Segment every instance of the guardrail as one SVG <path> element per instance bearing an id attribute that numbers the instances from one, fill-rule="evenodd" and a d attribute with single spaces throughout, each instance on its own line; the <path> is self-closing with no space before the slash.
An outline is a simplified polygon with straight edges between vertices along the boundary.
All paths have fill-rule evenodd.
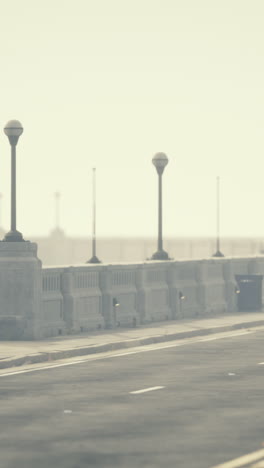
<path id="1" fill-rule="evenodd" d="M 120 327 L 135 327 L 142 324 L 158 321 L 201 316 L 208 316 L 218 313 L 233 312 L 237 310 L 237 305 L 235 289 L 236 282 L 235 275 L 244 273 L 257 272 L 264 273 L 264 257 L 237 259 L 225 258 L 191 261 L 148 262 L 132 264 L 108 264 L 75 266 L 60 268 L 46 268 L 42 270 L 42 297 L 43 325 L 42 329 L 44 336 L 85 332 L 98 329 Z"/>
<path id="2" fill-rule="evenodd" d="M 236 275 L 264 275 L 264 257 L 224 258 L 215 258 L 186 261 L 152 261 L 137 263 L 115 264 L 86 264 L 77 266 L 49 267 L 43 268 L 37 256 L 37 245 L 30 242 L 0 242 L 0 339 L 37 339 L 52 336 L 85 332 L 104 328 L 123 327 L 134 327 L 151 322 L 216 314 L 237 311 Z"/>

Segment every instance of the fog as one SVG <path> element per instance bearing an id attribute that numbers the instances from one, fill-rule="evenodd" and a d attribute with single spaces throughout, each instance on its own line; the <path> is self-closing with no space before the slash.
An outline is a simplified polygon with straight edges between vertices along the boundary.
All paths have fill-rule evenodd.
<path id="1" fill-rule="evenodd" d="M 92 241 L 91 237 L 69 237 L 60 229 L 55 229 L 46 237 L 32 237 L 31 240 L 37 242 L 38 246 L 38 254 L 44 265 L 68 265 L 81 264 L 85 262 L 90 261 L 93 254 Z M 157 239 L 153 238 L 121 237 L 100 237 L 96 239 L 96 255 L 100 262 L 104 263 L 141 262 L 151 258 L 157 250 Z M 176 260 L 184 260 L 208 258 L 217 252 L 216 239 L 204 237 L 200 238 L 184 238 L 165 237 L 163 244 L 164 249 L 168 254 L 169 258 Z M 221 238 L 220 246 L 220 250 L 223 255 L 227 257 L 250 256 L 257 256 L 264 253 L 264 245 L 263 238 L 237 238 Z"/>
<path id="2" fill-rule="evenodd" d="M 155 236 L 157 228 L 157 174 L 150 160 L 157 151 L 164 151 L 170 160 L 163 177 L 164 236 L 215 236 L 215 192 L 216 176 L 221 177 L 221 232 L 223 236 L 262 237 L 264 229 L 262 211 L 264 189 L 262 181 L 263 153 L 264 64 L 263 60 L 264 36 L 263 26 L 264 4 L 261 0 L 250 1 L 236 0 L 161 0 L 97 0 L 56 1 L 14 0 L 2 3 L 0 20 L 1 96 L 0 121 L 3 127 L 9 119 L 19 119 L 25 127 L 17 148 L 17 227 L 28 238 L 48 235 L 54 226 L 54 192 L 61 192 L 61 224 L 69 236 L 89 236 L 92 230 L 92 168 L 97 167 L 97 231 L 100 236 Z M 3 133 L 0 142 L 0 192 L 4 194 L 1 206 L 1 225 L 8 230 L 10 221 L 10 146 Z"/>

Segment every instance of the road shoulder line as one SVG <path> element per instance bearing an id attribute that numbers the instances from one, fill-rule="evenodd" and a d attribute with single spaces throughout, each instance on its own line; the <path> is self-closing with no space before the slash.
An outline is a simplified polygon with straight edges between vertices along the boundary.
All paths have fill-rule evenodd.
<path id="1" fill-rule="evenodd" d="M 236 323 L 236 324 L 206 328 L 168 334 L 161 334 L 128 340 L 119 341 L 96 345 L 51 352 L 43 352 L 33 355 L 29 355 L 0 360 L 0 369 L 4 369 L 12 367 L 21 366 L 27 364 L 32 364 L 48 362 L 57 360 L 106 352 L 130 348 L 144 345 L 161 343 L 163 342 L 177 340 L 199 336 L 203 336 L 212 334 L 253 327 L 264 326 L 264 319 L 256 321 Z"/>

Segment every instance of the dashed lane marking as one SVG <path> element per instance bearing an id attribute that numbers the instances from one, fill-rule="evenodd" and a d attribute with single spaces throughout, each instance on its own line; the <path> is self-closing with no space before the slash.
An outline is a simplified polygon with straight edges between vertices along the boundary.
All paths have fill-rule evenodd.
<path id="1" fill-rule="evenodd" d="M 166 387 L 163 386 L 157 386 L 155 387 L 147 388 L 135 391 L 131 391 L 130 394 L 140 394 L 152 391 L 163 389 Z"/>

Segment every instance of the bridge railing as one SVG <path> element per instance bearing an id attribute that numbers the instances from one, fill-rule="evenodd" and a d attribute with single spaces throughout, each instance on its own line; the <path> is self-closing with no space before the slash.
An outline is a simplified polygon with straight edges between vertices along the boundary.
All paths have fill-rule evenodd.
<path id="1" fill-rule="evenodd" d="M 64 317 L 64 307 L 61 284 L 62 286 L 62 278 L 63 268 L 48 268 L 50 267 L 42 269 L 42 280 L 41 303 L 41 319 L 42 323 L 41 327 L 43 336 L 50 336 L 64 334 L 66 329 Z"/>
<path id="2" fill-rule="evenodd" d="M 186 261 L 151 261 L 138 263 L 83 265 L 42 268 L 41 262 L 37 256 L 37 246 L 33 243 L 1 242 L 0 247 L 0 339 L 34 339 L 66 334 L 71 334 L 116 327 L 132 327 L 151 322 L 209 315 L 218 313 L 235 312 L 237 308 L 236 285 L 236 275 L 252 274 L 264 275 L 264 257 L 224 258 L 215 258 Z"/>
<path id="3" fill-rule="evenodd" d="M 104 328 L 127 327 L 133 327 L 151 322 L 201 316 L 208 316 L 218 313 L 235 312 L 237 308 L 235 288 L 235 274 L 255 273 L 264 274 L 264 257 L 233 259 L 229 258 L 185 261 L 155 262 L 120 264 L 83 265 L 59 268 L 46 268 L 42 270 L 42 308 L 43 332 L 45 336 L 52 334 L 77 333 Z"/>

